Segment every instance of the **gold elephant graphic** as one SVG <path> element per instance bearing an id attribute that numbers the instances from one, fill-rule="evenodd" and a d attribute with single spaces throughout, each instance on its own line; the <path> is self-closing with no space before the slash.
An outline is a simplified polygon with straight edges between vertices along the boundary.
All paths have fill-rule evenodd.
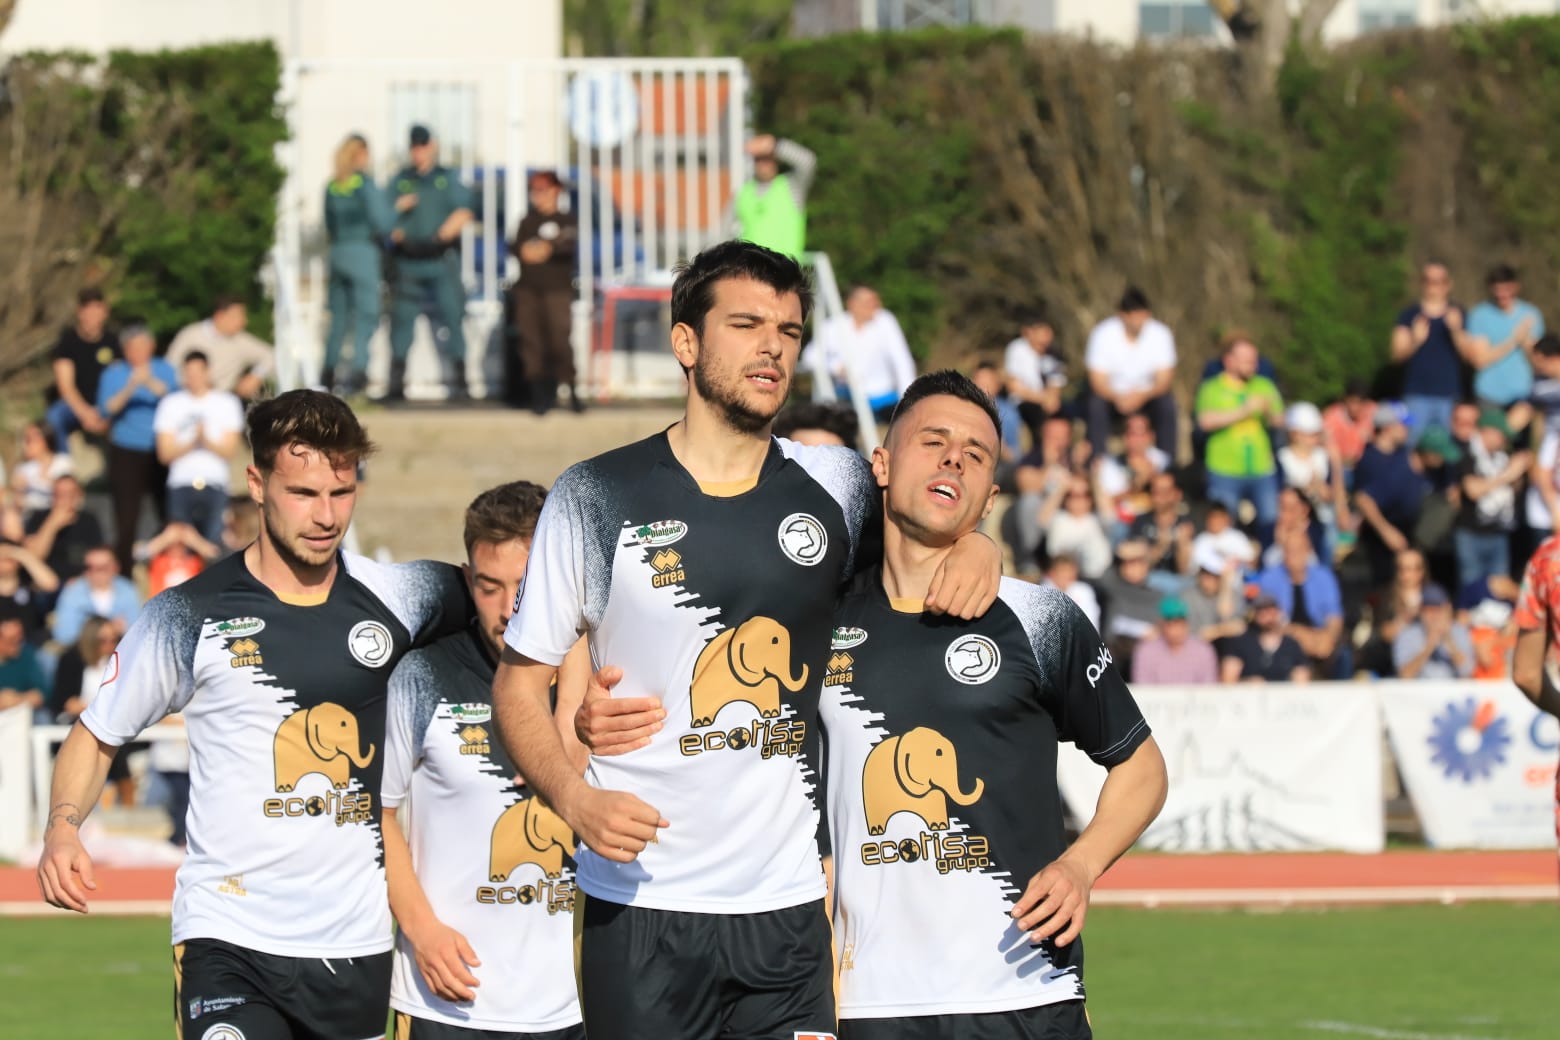
<path id="1" fill-rule="evenodd" d="M 728 628 L 706 644 L 695 663 L 690 693 L 693 727 L 711 725 L 720 710 L 729 703 L 744 701 L 753 705 L 765 719 L 780 716 L 780 686 L 793 693 L 798 692 L 807 680 L 808 668 L 804 663 L 798 676 L 791 675 L 791 640 L 788 630 L 774 619 L 755 615 L 734 628 Z"/>
<path id="2" fill-rule="evenodd" d="M 340 705 L 324 702 L 313 707 L 296 711 L 283 721 L 275 734 L 274 749 L 276 791 L 291 792 L 304 776 L 314 772 L 324 775 L 337 790 L 347 788 L 350 778 L 350 766 L 365 767 L 373 760 L 376 745 L 370 744 L 366 754 L 359 754 L 359 732 L 356 717 Z"/>
<path id="3" fill-rule="evenodd" d="M 924 727 L 917 727 L 900 736 L 887 738 L 872 748 L 867 757 L 863 772 L 863 802 L 869 834 L 883 835 L 891 816 L 902 811 L 914 813 L 933 831 L 947 830 L 949 816 L 946 802 L 950 798 L 960 806 L 973 805 L 983 794 L 984 782 L 977 777 L 971 792 L 959 791 L 957 757 L 950 741 L 937 731 Z"/>
<path id="4" fill-rule="evenodd" d="M 500 815 L 492 831 L 489 876 L 492 882 L 505 882 L 518 866 L 529 863 L 539 866 L 549 879 L 561 876 L 564 853 L 573 849 L 575 842 L 573 833 L 568 824 L 539 798 L 531 797 L 512 804 Z"/>

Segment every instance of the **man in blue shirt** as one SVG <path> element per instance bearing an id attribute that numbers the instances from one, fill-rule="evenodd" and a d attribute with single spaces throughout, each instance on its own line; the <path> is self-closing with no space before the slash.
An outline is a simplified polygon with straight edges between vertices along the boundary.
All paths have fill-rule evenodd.
<path id="1" fill-rule="evenodd" d="M 163 512 L 166 468 L 158 462 L 153 421 L 159 400 L 178 387 L 177 373 L 165 359 L 154 357 L 156 342 L 147 326 L 126 327 L 121 336 L 123 358 L 110 363 L 101 375 L 95 406 L 110 423 L 107 471 L 115 515 L 115 551 L 121 573 L 129 574 L 133 565 L 132 552 L 143 498 L 152 497 L 160 516 Z"/>
<path id="2" fill-rule="evenodd" d="M 1462 307 L 1451 300 L 1452 280 L 1448 267 L 1438 260 L 1424 263 L 1421 272 L 1421 292 L 1419 300 L 1402 311 L 1393 330 L 1391 342 L 1392 361 L 1403 366 L 1403 403 L 1414 420 L 1412 444 L 1420 433 L 1432 425 L 1451 427 L 1451 410 L 1455 402 L 1465 396 L 1462 368 L 1469 338 L 1465 330 L 1465 315 Z"/>
<path id="3" fill-rule="evenodd" d="M 1281 537 L 1278 544 L 1282 554 L 1281 560 L 1263 570 L 1257 579 L 1260 593 L 1273 597 L 1288 620 L 1285 630 L 1305 651 L 1315 675 L 1324 679 L 1337 677 L 1344 622 L 1340 585 L 1335 574 L 1316 557 L 1308 532 L 1303 528 L 1295 528 Z"/>
<path id="4" fill-rule="evenodd" d="M 1369 558 L 1373 583 L 1380 585 L 1390 581 L 1394 571 L 1396 554 L 1409 547 L 1409 537 L 1428 489 L 1422 475 L 1415 469 L 1408 444 L 1410 430 L 1418 424 L 1404 402 L 1388 401 L 1380 403 L 1375 414 L 1375 437 L 1365 450 L 1355 470 L 1355 494 L 1357 510 L 1364 521 L 1360 531 L 1360 544 Z"/>
<path id="5" fill-rule="evenodd" d="M 1531 411 L 1526 402 L 1533 388 L 1533 371 L 1529 356 L 1533 347 L 1546 331 L 1543 317 L 1534 305 L 1519 298 L 1521 287 L 1516 270 L 1509 265 L 1501 264 L 1491 269 L 1487 277 L 1490 299 L 1479 303 L 1470 312 L 1468 321 L 1469 357 L 1476 370 L 1473 382 L 1474 395 L 1482 402 L 1496 405 L 1506 412 L 1516 429 L 1526 426 Z"/>

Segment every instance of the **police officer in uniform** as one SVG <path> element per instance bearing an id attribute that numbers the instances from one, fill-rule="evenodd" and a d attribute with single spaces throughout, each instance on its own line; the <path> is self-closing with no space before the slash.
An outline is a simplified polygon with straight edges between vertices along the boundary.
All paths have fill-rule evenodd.
<path id="1" fill-rule="evenodd" d="M 395 215 L 387 198 L 367 172 L 371 163 L 368 145 L 362 135 L 350 134 L 335 154 L 335 174 L 325 191 L 324 214 L 330 242 L 328 306 L 331 316 L 320 383 L 343 396 L 360 391 L 365 385 L 370 341 L 378 325 L 381 307 L 381 243 L 394 227 Z M 353 350 L 349 373 L 340 372 L 342 348 L 350 326 L 353 333 Z"/>
<path id="2" fill-rule="evenodd" d="M 462 327 L 464 294 L 459 275 L 457 253 L 461 230 L 473 217 L 470 191 L 459 180 L 455 172 L 438 164 L 435 141 L 426 126 L 414 125 L 409 137 L 411 164 L 397 174 L 392 188 L 398 215 L 392 236 L 395 260 L 391 330 L 392 362 L 387 400 L 404 400 L 405 366 L 418 314 L 428 313 L 434 324 L 451 400 L 468 396 L 464 367 L 466 350 Z"/>

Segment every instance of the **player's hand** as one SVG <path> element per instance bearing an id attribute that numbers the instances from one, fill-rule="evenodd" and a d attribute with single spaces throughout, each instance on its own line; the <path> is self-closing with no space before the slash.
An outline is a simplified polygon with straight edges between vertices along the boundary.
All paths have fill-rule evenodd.
<path id="1" fill-rule="evenodd" d="M 481 964 L 466 938 L 458 931 L 440 921 L 434 920 L 430 925 L 414 934 L 408 931 L 407 937 L 413 946 L 416 964 L 423 978 L 431 990 L 442 999 L 457 1002 L 468 1002 L 475 998 L 473 990 L 481 984 L 469 969 Z"/>
<path id="2" fill-rule="evenodd" d="M 1002 571 L 1002 552 L 990 538 L 978 532 L 973 532 L 958 540 L 933 576 L 925 603 L 925 609 L 932 614 L 945 614 L 967 620 L 982 616 L 997 599 Z"/>
<path id="3" fill-rule="evenodd" d="M 54 829 L 49 835 L 39 862 L 38 875 L 40 891 L 45 901 L 54 906 L 86 914 L 88 910 L 88 892 L 97 890 L 93 862 L 81 842 L 76 828 L 66 823 L 56 823 Z"/>
<path id="4" fill-rule="evenodd" d="M 599 856 L 613 862 L 630 863 L 656 838 L 658 829 L 670 826 L 668 822 L 652 807 L 636 796 L 625 792 L 609 791 L 584 786 L 582 781 L 579 795 L 571 803 L 568 814 L 561 814 L 574 830 L 578 838 Z"/>
<path id="5" fill-rule="evenodd" d="M 660 731 L 666 714 L 658 697 L 644 697 L 613 699 L 610 691 L 623 677 L 622 668 L 607 666 L 596 672 L 590 679 L 582 702 L 575 716 L 575 732 L 581 742 L 593 755 L 610 756 L 620 755 L 647 746 L 656 732 Z"/>
<path id="6" fill-rule="evenodd" d="M 1030 933 L 1031 940 L 1037 942 L 1050 937 L 1058 947 L 1068 945 L 1080 935 L 1085 921 L 1093 880 L 1088 871 L 1075 861 L 1064 855 L 1033 876 L 1011 913 L 1020 929 Z"/>

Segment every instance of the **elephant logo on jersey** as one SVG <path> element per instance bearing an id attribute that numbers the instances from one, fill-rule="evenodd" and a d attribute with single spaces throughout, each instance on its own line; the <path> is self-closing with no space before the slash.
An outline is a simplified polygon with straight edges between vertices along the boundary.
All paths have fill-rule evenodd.
<path id="1" fill-rule="evenodd" d="M 765 719 L 780 716 L 780 686 L 792 693 L 799 692 L 807 681 L 808 668 L 804 663 L 797 677 L 791 674 L 791 638 L 786 628 L 771 618 L 755 615 L 734 628 L 728 628 L 706 644 L 695 663 L 690 693 L 693 727 L 712 725 L 721 708 L 732 702 L 744 701 L 753 705 Z"/>
<path id="2" fill-rule="evenodd" d="M 1001 662 L 1001 657 L 997 645 L 985 636 L 972 634 L 959 637 L 948 648 L 945 654 L 945 666 L 950 676 L 963 684 L 976 685 L 990 681 L 996 674 Z"/>
<path id="3" fill-rule="evenodd" d="M 931 831 L 940 831 L 948 829 L 948 798 L 963 807 L 975 803 L 983 794 L 985 782 L 977 777 L 971 792 L 959 791 L 957 758 L 952 743 L 944 736 L 931 728 L 917 727 L 900 736 L 887 738 L 876 745 L 868 754 L 863 771 L 863 802 L 869 834 L 883 835 L 891 817 L 899 812 L 910 812 L 921 818 Z"/>
<path id="4" fill-rule="evenodd" d="M 516 868 L 524 864 L 533 864 L 541 868 L 548 878 L 557 878 L 562 874 L 564 853 L 573 849 L 575 842 L 572 830 L 554 811 L 538 798 L 530 797 L 509 806 L 500 816 L 493 829 L 491 841 L 489 878 L 494 882 L 506 881 Z"/>
<path id="5" fill-rule="evenodd" d="M 363 769 L 372 762 L 376 748 L 370 743 L 366 754 L 359 754 L 359 732 L 356 718 L 344 708 L 334 703 L 324 702 L 314 707 L 296 711 L 283 721 L 276 734 L 274 745 L 276 788 L 278 792 L 291 792 L 304 776 L 315 772 L 325 776 L 336 789 L 345 789 L 349 784 L 351 764 Z"/>
<path id="6" fill-rule="evenodd" d="M 808 513 L 793 513 L 781 521 L 778 530 L 779 546 L 787 557 L 796 563 L 806 566 L 816 565 L 824 558 L 828 543 L 827 533 L 820 521 Z"/>

